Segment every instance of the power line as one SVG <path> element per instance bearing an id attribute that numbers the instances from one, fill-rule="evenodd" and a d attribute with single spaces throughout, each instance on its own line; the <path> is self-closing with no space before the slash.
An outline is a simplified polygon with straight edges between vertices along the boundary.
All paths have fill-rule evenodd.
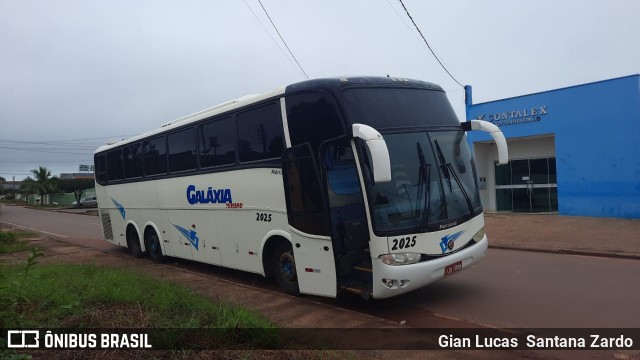
<path id="1" fill-rule="evenodd" d="M 24 173 L 4 172 L 0 172 L 0 174 L 8 175 L 12 176 L 17 175 L 25 176 L 33 175 L 33 173 Z M 11 181 L 7 179 L 4 179 L 8 181 L 8 183 L 11 183 Z M 20 181 L 19 179 L 18 181 Z"/>
<path id="2" fill-rule="evenodd" d="M 273 43 L 277 46 L 280 51 L 293 67 L 300 71 L 300 69 L 287 54 L 280 44 L 279 44 L 269 31 L 268 31 L 266 27 L 257 15 L 249 5 L 247 4 L 246 0 L 243 0 L 243 1 L 245 5 L 253 15 L 258 22 L 265 33 L 269 36 Z M 304 75 L 301 71 L 300 73 Z"/>
<path id="3" fill-rule="evenodd" d="M 14 150 L 23 151 L 42 152 L 60 154 L 65 154 L 84 155 L 88 155 L 87 151 L 82 153 L 74 152 L 60 151 L 56 149 L 43 150 L 41 149 L 30 149 L 18 148 L 12 147 L 0 146 L 0 148 Z"/>
<path id="4" fill-rule="evenodd" d="M 449 71 L 444 65 L 435 53 L 434 51 L 417 25 L 413 18 L 404 4 L 402 0 L 398 0 L 400 3 L 416 29 L 422 38 L 428 48 L 431 52 L 432 54 L 441 66 L 445 71 L 460 87 L 464 87 Z"/>
<path id="5" fill-rule="evenodd" d="M 99 140 L 115 138 L 125 138 L 130 137 L 135 135 L 114 135 L 112 136 L 107 136 L 91 138 L 80 138 L 76 139 L 58 140 L 48 140 L 38 141 L 41 143 L 51 143 L 72 142 L 82 142 L 95 140 Z M 21 142 L 20 140 L 6 139 L 0 139 L 0 141 L 17 142 Z"/>
<path id="6" fill-rule="evenodd" d="M 283 43 L 293 58 L 296 63 L 303 73 L 308 80 L 310 78 L 309 77 L 304 70 L 300 64 L 297 59 L 288 46 L 286 42 L 280 33 L 278 29 L 269 15 L 267 11 L 260 0 L 258 0 L 258 2 L 262 8 L 273 27 Z"/>
<path id="7" fill-rule="evenodd" d="M 405 19 L 396 8 L 390 1 L 391 0 L 385 0 L 389 6 L 407 29 L 417 40 L 421 40 L 418 36 L 413 30 L 411 26 L 407 23 Z"/>
<path id="8" fill-rule="evenodd" d="M 26 144 L 22 143 L 8 143 L 0 142 L 0 146 L 9 147 L 16 149 L 28 149 L 35 148 L 43 150 L 62 150 L 66 151 L 69 150 L 73 151 L 78 150 L 95 151 L 98 147 L 98 145 L 94 146 L 84 145 L 62 144 L 53 145 L 37 143 Z"/>
<path id="9" fill-rule="evenodd" d="M 33 160 L 35 161 L 29 160 L 0 160 L 0 164 L 38 164 L 43 162 L 44 161 L 40 159 L 38 160 Z M 78 162 L 83 160 L 70 160 L 64 161 L 50 160 L 46 160 L 47 163 L 62 164 L 77 164 Z M 92 161 L 94 160 L 92 159 L 86 159 L 87 162 Z"/>

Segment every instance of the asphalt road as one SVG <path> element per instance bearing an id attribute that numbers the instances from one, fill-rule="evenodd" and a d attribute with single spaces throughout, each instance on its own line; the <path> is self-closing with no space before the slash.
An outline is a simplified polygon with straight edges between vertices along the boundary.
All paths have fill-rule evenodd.
<path id="1" fill-rule="evenodd" d="M 434 316 L 498 327 L 531 328 L 568 328 L 572 327 L 591 328 L 640 328 L 640 260 L 634 260 L 495 249 L 490 249 L 485 260 L 473 268 L 420 290 L 391 299 L 365 302 L 356 296 L 345 296 L 337 300 L 325 299 L 320 300 L 398 322 L 403 321 L 409 326 L 431 328 Z M 114 246 L 101 239 L 101 229 L 98 217 L 28 209 L 14 206 L 3 206 L 0 215 L 0 222 L 29 228 L 71 243 L 105 251 L 122 251 L 119 247 Z M 219 276 L 245 283 L 252 283 L 258 286 L 276 289 L 269 281 L 263 281 L 250 274 L 205 267 L 211 276 Z"/>

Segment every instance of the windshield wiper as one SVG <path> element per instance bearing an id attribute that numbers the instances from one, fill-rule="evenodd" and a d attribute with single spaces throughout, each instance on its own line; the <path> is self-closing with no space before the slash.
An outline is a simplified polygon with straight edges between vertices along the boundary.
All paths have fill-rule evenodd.
<path id="1" fill-rule="evenodd" d="M 420 163 L 419 174 L 419 178 L 418 180 L 419 184 L 417 196 L 418 201 L 422 195 L 423 189 L 426 188 L 426 191 L 424 195 L 424 199 L 423 208 L 425 212 L 421 219 L 421 223 L 420 230 L 424 232 L 428 224 L 428 219 L 430 212 L 430 188 L 431 168 L 431 164 L 427 164 L 424 155 L 422 148 L 420 143 L 416 143 Z M 416 215 L 419 215 L 419 210 L 416 204 Z"/>
<path id="2" fill-rule="evenodd" d="M 441 170 L 444 176 L 447 181 L 450 192 L 452 192 L 452 185 L 449 172 L 445 158 L 437 140 L 434 140 L 435 145 L 440 165 Z"/>
<path id="3" fill-rule="evenodd" d="M 434 140 L 435 145 L 438 156 L 443 174 L 448 182 L 449 188 L 453 193 L 450 175 L 452 175 L 463 195 L 469 208 L 471 214 L 473 214 L 473 206 L 470 199 L 455 171 L 450 163 L 447 163 L 440 147 L 437 140 Z"/>

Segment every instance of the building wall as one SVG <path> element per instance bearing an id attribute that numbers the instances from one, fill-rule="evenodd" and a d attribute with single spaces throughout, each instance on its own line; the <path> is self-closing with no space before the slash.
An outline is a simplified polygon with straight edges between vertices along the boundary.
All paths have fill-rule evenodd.
<path id="1" fill-rule="evenodd" d="M 507 99 L 466 106 L 469 119 L 480 117 L 497 124 L 510 141 L 510 158 L 538 157 L 535 155 L 555 150 L 558 181 L 558 193 L 559 213 L 565 215 L 573 215 L 630 218 L 640 218 L 640 144 L 637 140 L 640 136 L 640 75 L 624 77 Z M 493 178 L 493 159 L 497 158 L 489 143 L 489 135 L 479 132 L 468 132 L 468 139 L 476 155 L 476 164 L 487 176 L 487 193 L 496 183 L 488 181 Z M 535 136 L 554 135 L 555 142 L 535 143 Z M 485 206 L 491 208 L 492 194 L 483 197 Z M 524 138 L 531 138 L 532 142 L 516 143 Z M 527 147 L 531 147 L 532 155 L 527 156 Z"/>

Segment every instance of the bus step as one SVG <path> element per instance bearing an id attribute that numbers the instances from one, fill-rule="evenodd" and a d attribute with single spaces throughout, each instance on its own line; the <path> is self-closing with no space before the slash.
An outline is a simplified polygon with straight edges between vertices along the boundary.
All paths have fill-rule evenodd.
<path id="1" fill-rule="evenodd" d="M 355 266 L 353 267 L 355 270 L 367 272 L 372 272 L 372 269 L 370 267 L 360 266 Z"/>
<path id="2" fill-rule="evenodd" d="M 371 290 L 368 288 L 362 288 L 351 286 L 342 286 L 341 289 L 347 292 L 353 293 L 361 296 L 364 300 L 368 300 L 370 298 L 371 294 Z"/>

